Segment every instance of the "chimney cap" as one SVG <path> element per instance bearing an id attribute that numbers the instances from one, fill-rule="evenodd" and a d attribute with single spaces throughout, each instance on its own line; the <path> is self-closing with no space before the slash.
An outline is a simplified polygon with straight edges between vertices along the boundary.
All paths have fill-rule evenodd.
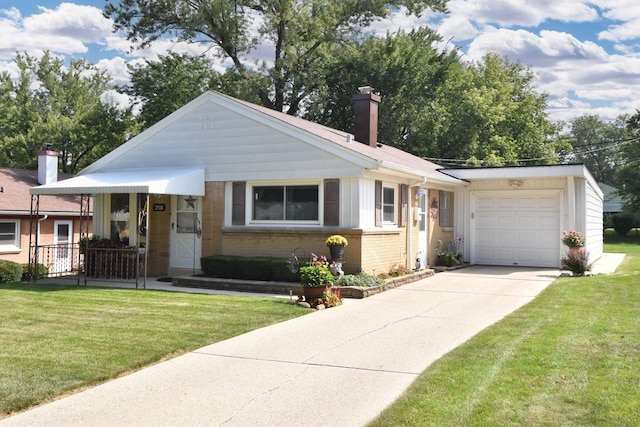
<path id="1" fill-rule="evenodd" d="M 358 87 L 358 93 L 361 94 L 369 94 L 373 93 L 374 89 L 373 87 L 366 85 L 367 86 L 362 86 Z"/>

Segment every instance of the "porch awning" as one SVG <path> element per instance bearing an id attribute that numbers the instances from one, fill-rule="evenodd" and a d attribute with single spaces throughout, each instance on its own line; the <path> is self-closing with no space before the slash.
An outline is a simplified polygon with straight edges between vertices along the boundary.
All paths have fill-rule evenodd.
<path id="1" fill-rule="evenodd" d="M 138 193 L 205 196 L 204 169 L 155 169 L 153 170 L 143 170 L 116 172 L 90 173 L 85 175 L 80 175 L 66 180 L 31 188 L 29 192 L 33 195 L 67 195 L 90 194 Z"/>

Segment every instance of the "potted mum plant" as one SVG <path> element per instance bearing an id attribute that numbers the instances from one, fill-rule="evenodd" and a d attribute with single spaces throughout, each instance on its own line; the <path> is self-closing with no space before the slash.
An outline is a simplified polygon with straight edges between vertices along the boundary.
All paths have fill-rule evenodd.
<path id="1" fill-rule="evenodd" d="M 307 265 L 300 267 L 300 282 L 303 289 L 303 294 L 306 300 L 308 301 L 315 298 L 322 298 L 325 288 L 333 286 L 335 279 L 330 270 L 330 264 L 325 255 L 319 256 L 313 253 L 312 252 L 312 257 Z"/>
<path id="2" fill-rule="evenodd" d="M 346 238 L 340 235 L 331 235 L 326 239 L 325 244 L 329 248 L 332 260 L 344 260 L 344 248 L 349 244 Z"/>

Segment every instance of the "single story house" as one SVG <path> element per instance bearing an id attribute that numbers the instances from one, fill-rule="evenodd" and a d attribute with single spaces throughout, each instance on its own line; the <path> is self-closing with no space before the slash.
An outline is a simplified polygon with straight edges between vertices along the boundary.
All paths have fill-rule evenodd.
<path id="1" fill-rule="evenodd" d="M 94 233 L 104 237 L 120 238 L 126 235 L 132 245 L 145 246 L 149 276 L 188 274 L 199 271 L 201 256 L 212 254 L 288 257 L 297 248 L 307 253 L 329 254 L 324 242 L 329 235 L 341 234 L 349 240 L 345 253 L 344 272 L 381 273 L 436 264 L 436 247 L 447 247 L 453 240 L 460 240 L 459 250 L 467 262 L 483 264 L 559 267 L 563 251 L 560 242 L 562 230 L 576 229 L 586 234 L 593 260 L 602 254 L 602 194 L 584 165 L 572 165 L 510 168 L 448 169 L 377 141 L 378 95 L 367 89 L 354 96 L 356 119 L 355 135 L 297 118 L 215 92 L 207 92 L 84 169 L 73 179 L 32 188 L 33 195 L 91 194 L 94 198 Z"/>
<path id="2" fill-rule="evenodd" d="M 602 183 L 597 183 L 603 192 L 604 196 L 603 211 L 606 214 L 614 214 L 622 212 L 624 204 L 618 188 Z"/>
<path id="3" fill-rule="evenodd" d="M 30 189 L 39 184 L 48 184 L 73 177 L 73 175 L 58 173 L 58 153 L 49 149 L 37 151 L 38 161 L 38 170 L 31 170 L 0 168 L 0 259 L 12 261 L 26 265 L 30 258 L 30 248 L 41 247 L 37 262 L 47 266 L 50 274 L 63 274 L 71 271 L 78 266 L 74 261 L 73 243 L 79 240 L 82 226 L 91 231 L 91 215 L 83 223 L 81 216 L 80 196 L 68 195 L 44 196 L 37 199 L 30 194 Z M 38 203 L 36 216 L 32 216 L 36 202 Z"/>

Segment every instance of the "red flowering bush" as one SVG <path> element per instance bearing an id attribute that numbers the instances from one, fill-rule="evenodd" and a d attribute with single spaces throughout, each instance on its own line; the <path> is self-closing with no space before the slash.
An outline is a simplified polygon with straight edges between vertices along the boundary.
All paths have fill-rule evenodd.
<path id="1" fill-rule="evenodd" d="M 586 271 L 590 270 L 589 258 L 589 254 L 585 249 L 577 248 L 571 248 L 567 254 L 567 256 L 562 259 L 561 262 L 562 267 L 566 269 L 571 271 L 575 276 L 583 276 Z"/>

